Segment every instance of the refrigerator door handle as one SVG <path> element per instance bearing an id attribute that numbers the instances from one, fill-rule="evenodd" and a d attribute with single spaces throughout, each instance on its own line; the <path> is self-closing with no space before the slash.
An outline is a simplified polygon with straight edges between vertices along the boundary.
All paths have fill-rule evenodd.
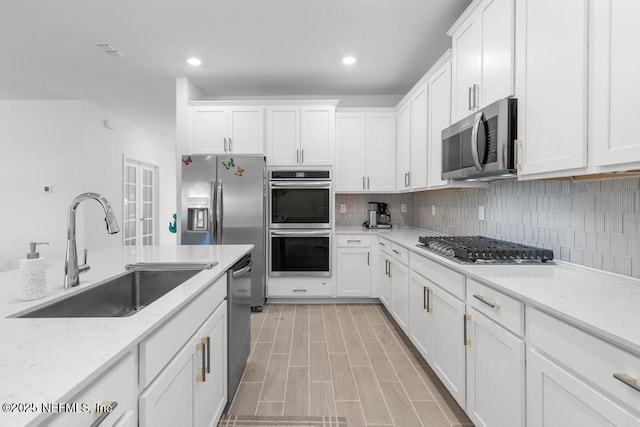
<path id="1" fill-rule="evenodd" d="M 223 232 L 223 185 L 222 180 L 217 180 L 216 193 L 216 235 L 215 244 L 222 244 Z"/>
<path id="2" fill-rule="evenodd" d="M 214 243 L 216 240 L 217 231 L 215 218 L 213 214 L 216 203 L 216 192 L 217 180 L 210 180 L 210 188 L 209 219 L 208 217 L 209 223 L 209 230 L 211 242 Z"/>

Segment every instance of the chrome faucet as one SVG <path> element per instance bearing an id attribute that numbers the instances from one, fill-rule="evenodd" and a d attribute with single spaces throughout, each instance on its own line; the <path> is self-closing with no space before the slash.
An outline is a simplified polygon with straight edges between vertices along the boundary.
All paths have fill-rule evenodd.
<path id="1" fill-rule="evenodd" d="M 74 199 L 69 206 L 67 222 L 68 230 L 67 232 L 68 236 L 65 261 L 65 271 L 64 288 L 69 288 L 79 285 L 79 273 L 89 270 L 90 266 L 86 264 L 87 258 L 87 250 L 84 251 L 84 264 L 80 266 L 78 264 L 76 241 L 76 212 L 77 208 L 82 201 L 88 199 L 93 199 L 100 203 L 105 213 L 105 220 L 108 234 L 117 234 L 120 230 L 110 204 L 102 195 L 88 192 L 81 194 Z"/>

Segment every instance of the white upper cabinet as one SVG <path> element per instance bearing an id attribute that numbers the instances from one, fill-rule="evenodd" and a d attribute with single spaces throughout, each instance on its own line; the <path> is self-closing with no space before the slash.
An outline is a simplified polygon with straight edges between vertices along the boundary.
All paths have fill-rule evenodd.
<path id="1" fill-rule="evenodd" d="M 427 82 L 423 82 L 414 92 L 411 98 L 411 135 L 410 139 L 411 173 L 411 189 L 415 190 L 420 189 L 426 189 L 428 181 L 428 109 L 429 101 L 428 86 Z"/>
<path id="2" fill-rule="evenodd" d="M 277 106 L 277 107 L 267 107 L 266 142 L 266 154 L 269 165 L 286 165 L 297 164 L 299 160 L 300 132 L 300 110 L 299 106 Z"/>
<path id="3" fill-rule="evenodd" d="M 428 81 L 429 100 L 428 115 L 428 145 L 429 149 L 428 160 L 428 188 L 434 188 L 440 187 L 448 185 L 448 181 L 442 179 L 442 142 L 441 131 L 451 125 L 451 61 L 446 61 L 441 67 L 437 68 Z"/>
<path id="4" fill-rule="evenodd" d="M 322 165 L 329 166 L 334 163 L 335 135 L 335 105 L 324 105 L 298 106 L 276 106 L 267 108 L 267 138 L 266 142 L 267 162 L 270 166 Z"/>
<path id="5" fill-rule="evenodd" d="M 453 103 L 452 108 L 454 121 L 460 120 L 470 114 L 475 109 L 474 104 L 480 73 L 481 49 L 481 24 L 474 20 L 470 20 L 452 35 L 453 61 L 453 86 L 452 90 L 453 96 Z"/>
<path id="6" fill-rule="evenodd" d="M 367 191 L 384 192 L 395 191 L 396 187 L 395 182 L 396 152 L 397 114 L 394 112 L 379 112 L 375 113 L 368 113 L 366 118 L 367 140 L 367 147 L 366 151 L 367 163 Z"/>
<path id="7" fill-rule="evenodd" d="M 264 154 L 264 108 L 260 106 L 229 106 L 206 103 L 200 103 L 189 106 L 190 129 L 189 136 L 189 148 L 191 154 Z"/>
<path id="8" fill-rule="evenodd" d="M 398 112 L 398 128 L 397 151 L 397 189 L 401 191 L 410 190 L 411 186 L 411 102 L 406 102 L 399 107 Z"/>
<path id="9" fill-rule="evenodd" d="M 497 100 L 513 95 L 514 87 L 514 0 L 475 0 L 448 33 L 452 38 L 453 55 L 452 64 L 453 81 L 452 96 L 452 108 L 453 122 L 463 119 L 476 109 L 481 108 Z"/>
<path id="10" fill-rule="evenodd" d="M 567 0 L 560 2 L 552 0 L 518 0 L 516 7 L 517 48 L 516 93 L 518 100 L 519 175 L 523 176 L 587 167 L 587 118 L 588 0 Z"/>
<path id="11" fill-rule="evenodd" d="M 336 192 L 395 191 L 396 113 L 390 112 L 352 112 L 336 114 Z"/>
<path id="12" fill-rule="evenodd" d="M 596 166 L 609 166 L 620 165 L 626 170 L 625 164 L 636 163 L 632 169 L 637 169 L 640 161 L 640 138 L 635 128 L 638 105 L 636 101 L 640 96 L 640 51 L 637 44 L 640 39 L 640 2 L 631 0 L 611 0 L 590 3 L 591 46 L 590 106 L 589 110 L 591 127 L 589 131 L 592 148 L 592 164 Z"/>
<path id="13" fill-rule="evenodd" d="M 335 173 L 336 191 L 362 191 L 366 190 L 366 154 L 367 149 L 366 136 L 366 115 L 363 113 L 336 113 L 336 169 Z"/>

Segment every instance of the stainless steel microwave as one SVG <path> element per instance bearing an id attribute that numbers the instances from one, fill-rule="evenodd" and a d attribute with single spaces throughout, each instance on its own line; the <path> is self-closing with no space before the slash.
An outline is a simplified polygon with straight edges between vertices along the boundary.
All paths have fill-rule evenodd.
<path id="1" fill-rule="evenodd" d="M 517 133 L 517 99 L 502 99 L 482 109 L 442 131 L 442 179 L 488 181 L 517 178 L 517 173 L 515 166 L 515 141 Z"/>

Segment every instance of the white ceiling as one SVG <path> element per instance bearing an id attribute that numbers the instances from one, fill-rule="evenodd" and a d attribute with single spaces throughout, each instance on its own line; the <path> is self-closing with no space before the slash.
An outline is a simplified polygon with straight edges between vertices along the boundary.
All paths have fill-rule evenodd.
<path id="1" fill-rule="evenodd" d="M 175 137 L 175 77 L 188 76 L 207 96 L 356 95 L 403 95 L 451 44 L 446 31 L 471 0 L 62 0 L 0 0 L 0 99 L 85 99 L 167 137 Z M 128 53 L 124 60 L 110 57 L 94 46 L 99 42 L 110 42 Z M 355 55 L 359 62 L 349 69 L 339 62 L 345 54 Z M 199 56 L 204 64 L 196 69 L 185 64 L 187 56 Z"/>

